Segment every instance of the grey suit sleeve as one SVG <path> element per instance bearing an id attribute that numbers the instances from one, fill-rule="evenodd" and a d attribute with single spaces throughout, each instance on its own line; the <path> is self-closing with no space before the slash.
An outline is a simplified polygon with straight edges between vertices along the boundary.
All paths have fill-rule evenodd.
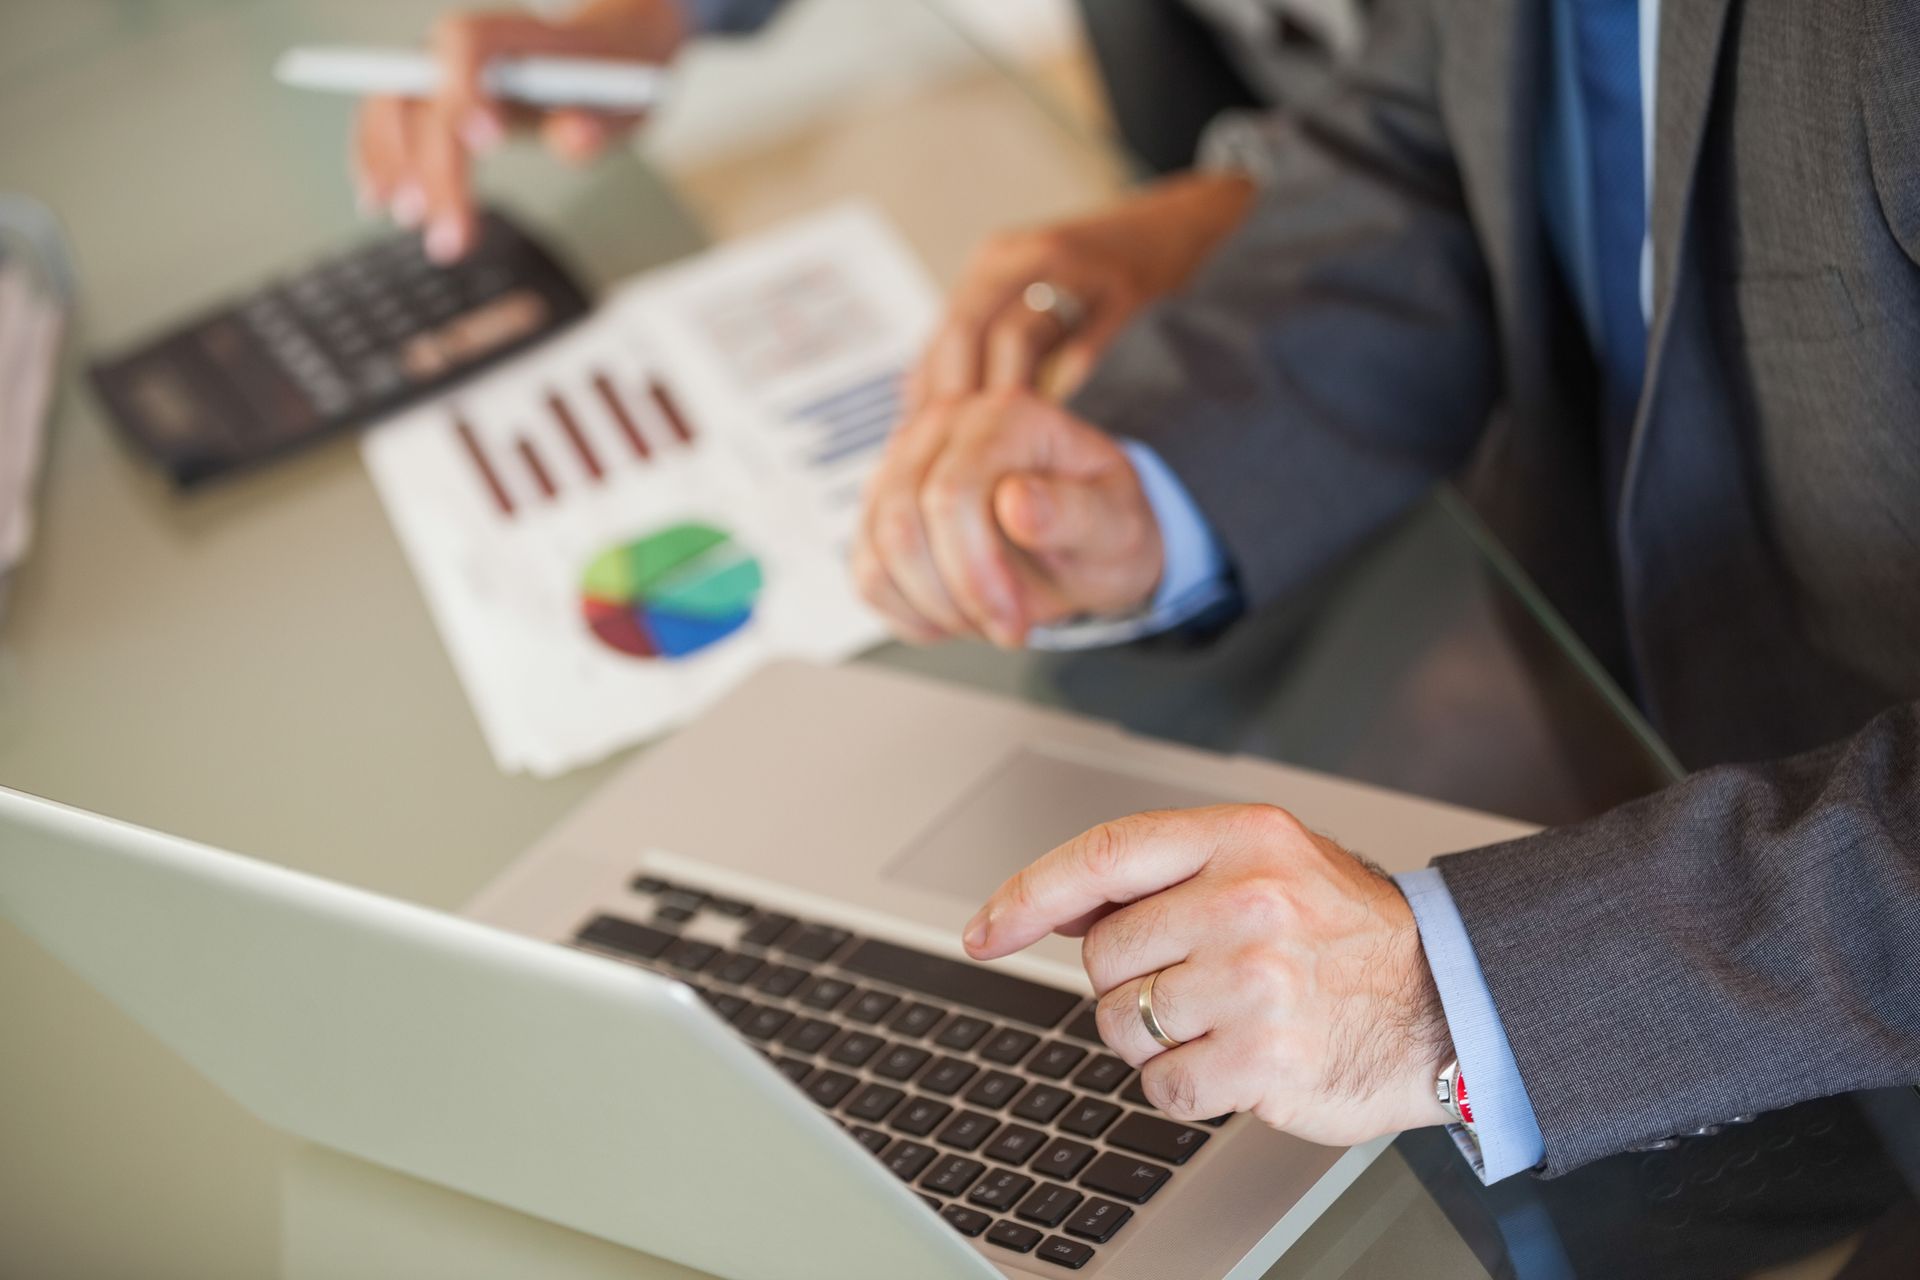
<path id="1" fill-rule="evenodd" d="M 1289 593 L 1400 512 L 1465 460 L 1489 416 L 1499 377 L 1488 280 L 1434 96 L 1438 32 L 1423 0 L 1395 0 L 1379 8 L 1363 58 L 1311 107 L 1260 119 L 1254 149 L 1262 193 L 1246 222 L 1181 293 L 1152 308 L 1123 335 L 1073 402 L 1077 412 L 1111 432 L 1150 444 L 1187 487 L 1224 542 L 1246 601 L 1253 605 Z"/>
<path id="2" fill-rule="evenodd" d="M 1579 826 L 1443 858 L 1437 864 L 1467 928 L 1542 1132 L 1549 1176 L 1658 1137 L 1827 1094 L 1920 1081 L 1920 703 L 1887 711 L 1849 740 L 1780 762 L 1714 768 Z"/>

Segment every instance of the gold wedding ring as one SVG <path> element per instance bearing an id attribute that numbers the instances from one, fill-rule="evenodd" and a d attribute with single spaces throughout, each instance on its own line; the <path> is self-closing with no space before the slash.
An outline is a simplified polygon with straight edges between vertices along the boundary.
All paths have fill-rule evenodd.
<path id="1" fill-rule="evenodd" d="M 1053 320 L 1060 328 L 1063 334 L 1070 334 L 1077 330 L 1085 318 L 1087 309 L 1085 303 L 1077 296 L 1063 287 L 1044 280 L 1036 280 L 1025 287 L 1020 300 L 1028 309 Z"/>
<path id="2" fill-rule="evenodd" d="M 1155 1041 L 1169 1049 L 1178 1049 L 1184 1043 L 1167 1034 L 1160 1025 L 1153 1009 L 1152 994 L 1155 983 L 1161 971 L 1156 970 L 1148 975 L 1140 987 L 1137 999 L 1137 1007 L 1145 1028 Z"/>

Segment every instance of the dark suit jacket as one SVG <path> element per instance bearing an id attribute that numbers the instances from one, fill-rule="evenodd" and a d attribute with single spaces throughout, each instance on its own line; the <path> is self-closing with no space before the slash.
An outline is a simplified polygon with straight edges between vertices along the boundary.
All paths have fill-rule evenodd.
<path id="1" fill-rule="evenodd" d="M 1192 285 L 1132 328 L 1076 401 L 1089 419 L 1152 444 L 1183 479 L 1224 540 L 1251 604 L 1294 592 L 1445 476 L 1459 474 L 1487 518 L 1691 767 L 1720 766 L 1585 826 L 1442 860 L 1542 1124 L 1550 1173 L 1667 1133 L 1822 1093 L 1920 1078 L 1920 521 L 1920 7 L 1909 0 L 1664 0 L 1659 44 L 1653 208 L 1655 295 L 1649 372 L 1616 502 L 1603 499 L 1593 360 L 1552 261 L 1539 211 L 1538 128 L 1549 63 L 1537 0 L 1391 0 L 1380 8 L 1364 63 L 1324 98 L 1237 147 L 1265 177 L 1262 203 Z"/>

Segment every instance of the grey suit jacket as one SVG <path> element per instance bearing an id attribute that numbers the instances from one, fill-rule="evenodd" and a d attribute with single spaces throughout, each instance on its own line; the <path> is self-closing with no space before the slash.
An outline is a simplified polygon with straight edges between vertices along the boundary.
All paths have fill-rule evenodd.
<path id="1" fill-rule="evenodd" d="M 1656 293 L 1648 377 L 1617 502 L 1602 497 L 1593 360 L 1551 259 L 1538 209 L 1545 5 L 1527 0 L 1387 0 L 1356 69 L 1293 118 L 1262 121 L 1265 193 L 1254 214 L 1189 288 L 1128 331 L 1076 402 L 1089 419 L 1155 446 L 1211 517 L 1252 604 L 1296 591 L 1445 476 L 1459 475 L 1487 518 L 1689 764 L 1707 771 L 1585 826 L 1442 859 L 1544 1132 L 1550 1174 L 1658 1136 L 1822 1093 L 1920 1079 L 1920 515 L 1920 8 L 1906 0 L 1666 0 L 1660 32 L 1652 225 Z"/>

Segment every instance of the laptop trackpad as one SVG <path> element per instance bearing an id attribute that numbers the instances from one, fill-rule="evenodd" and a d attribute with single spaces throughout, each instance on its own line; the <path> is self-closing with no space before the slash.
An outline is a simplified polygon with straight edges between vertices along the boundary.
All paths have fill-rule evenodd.
<path id="1" fill-rule="evenodd" d="M 1103 821 L 1145 810 L 1224 803 L 1229 798 L 1116 765 L 1098 764 L 1051 753 L 1043 748 L 1021 747 L 1003 759 L 887 866 L 883 875 L 918 888 L 942 892 L 974 903 L 988 895 L 1006 878 L 1053 847 Z"/>

